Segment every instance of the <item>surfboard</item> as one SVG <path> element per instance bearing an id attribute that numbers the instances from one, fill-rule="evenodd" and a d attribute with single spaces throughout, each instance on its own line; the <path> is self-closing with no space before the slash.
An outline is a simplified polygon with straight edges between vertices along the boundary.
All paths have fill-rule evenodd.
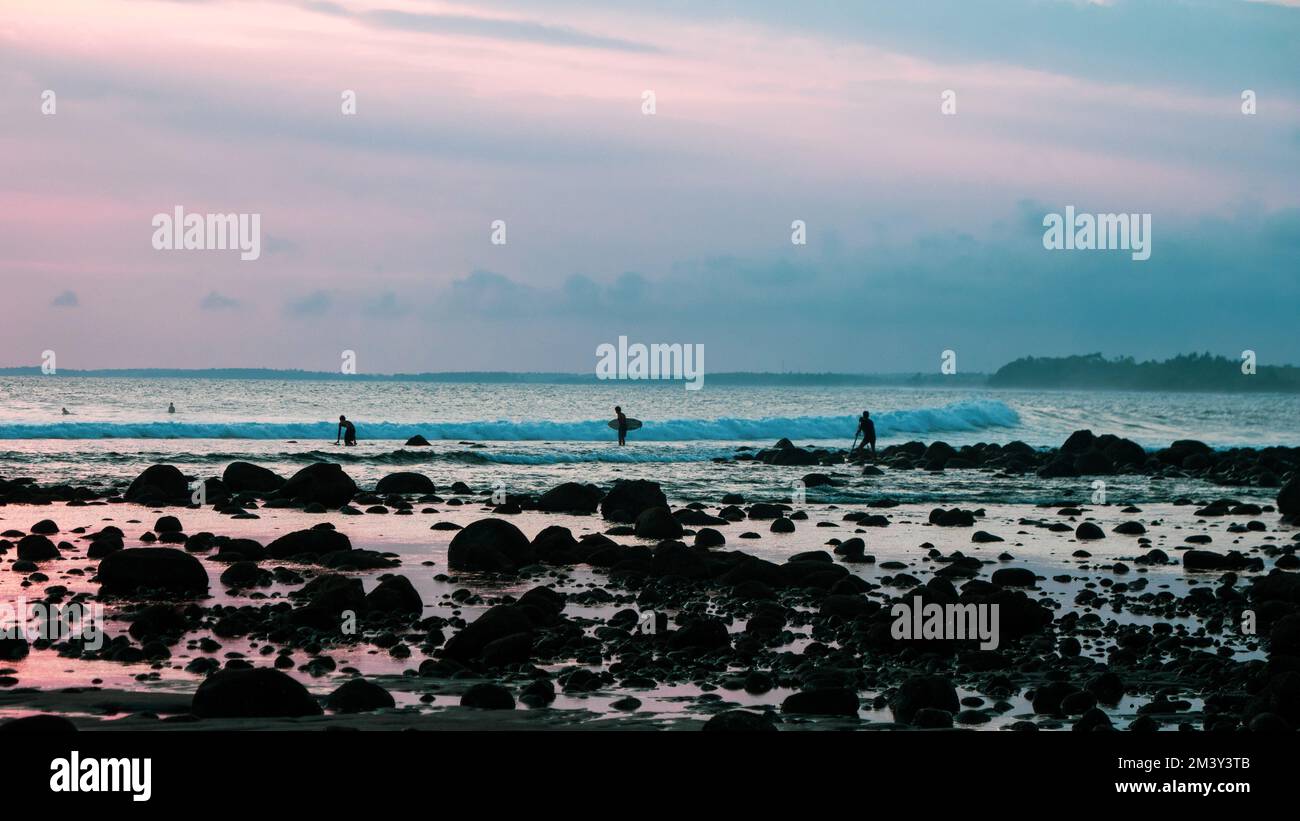
<path id="1" fill-rule="evenodd" d="M 639 420 L 631 418 L 627 418 L 627 430 L 631 431 L 639 429 L 642 427 L 642 422 Z M 617 430 L 619 426 L 617 418 L 609 421 L 608 426 L 612 429 Z"/>

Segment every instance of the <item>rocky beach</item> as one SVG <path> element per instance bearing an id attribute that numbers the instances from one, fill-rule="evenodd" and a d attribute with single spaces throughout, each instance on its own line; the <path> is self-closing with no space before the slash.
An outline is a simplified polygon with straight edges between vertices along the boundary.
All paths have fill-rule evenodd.
<path id="1" fill-rule="evenodd" d="M 127 483 L 0 479 L 0 593 L 5 601 L 102 608 L 104 636 L 8 636 L 0 641 L 0 731 L 28 728 L 167 730 L 355 728 L 497 729 L 914 730 L 952 727 L 994 731 L 1295 731 L 1300 722 L 1300 447 L 1216 448 L 1188 439 L 1148 449 L 1127 438 L 1079 430 L 1056 447 L 918 440 L 883 447 L 873 464 L 849 459 L 844 448 L 783 441 L 714 458 L 714 491 L 685 497 L 665 494 L 667 464 L 638 466 L 610 482 L 566 481 L 536 492 L 513 493 L 475 479 L 473 466 L 392 471 L 360 486 L 346 466 L 321 460 L 288 475 L 236 460 L 209 476 L 170 464 L 150 465 Z M 896 638 L 891 629 L 896 603 L 997 606 L 1000 636 L 993 650 L 972 639 Z M 1038 502 L 932 503 L 898 500 L 889 490 L 906 476 L 911 482 L 1034 483 L 1072 489 Z M 728 490 L 727 475 L 768 471 L 793 492 L 760 496 Z M 1116 490 L 1135 478 L 1154 488 L 1136 503 Z M 1160 486 L 1185 481 L 1200 491 L 1160 498 Z"/>

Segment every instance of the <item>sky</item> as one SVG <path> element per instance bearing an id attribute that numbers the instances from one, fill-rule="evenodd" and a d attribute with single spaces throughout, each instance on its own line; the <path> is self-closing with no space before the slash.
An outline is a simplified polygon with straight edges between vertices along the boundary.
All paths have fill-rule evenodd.
<path id="1" fill-rule="evenodd" d="M 1099 353 L 1154 358 L 1207 350 L 1232 356 L 1254 349 L 1260 364 L 1300 364 L 1300 3 L 1238 0 L 931 0 L 915 3 L 490 0 L 4 0 L 0 16 L 0 366 L 37 365 L 53 350 L 62 369 L 260 367 L 336 370 L 348 350 L 361 372 L 480 370 L 589 372 L 603 342 L 704 344 L 710 371 L 936 372 L 949 349 L 961 371 L 989 371 L 1017 357 Z M 1151 257 L 1139 262 L 1122 250 L 1046 250 L 1042 219 L 1069 206 L 1080 212 L 1151 214 Z M 183 213 L 260 215 L 260 257 L 243 261 L 238 251 L 155 249 L 154 216 Z M 805 244 L 792 243 L 794 221 L 805 225 Z M 1244 91 L 1253 92 L 1254 114 L 1243 113 Z"/>

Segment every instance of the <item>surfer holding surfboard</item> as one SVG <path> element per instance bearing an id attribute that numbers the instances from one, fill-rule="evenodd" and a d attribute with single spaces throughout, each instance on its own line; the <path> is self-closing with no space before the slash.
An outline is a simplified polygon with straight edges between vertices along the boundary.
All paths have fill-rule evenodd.
<path id="1" fill-rule="evenodd" d="M 616 418 L 608 423 L 609 427 L 618 431 L 618 443 L 621 447 L 626 444 L 626 433 L 630 430 L 635 430 L 642 427 L 642 423 L 640 420 L 628 418 L 622 411 L 620 406 L 615 406 Z"/>

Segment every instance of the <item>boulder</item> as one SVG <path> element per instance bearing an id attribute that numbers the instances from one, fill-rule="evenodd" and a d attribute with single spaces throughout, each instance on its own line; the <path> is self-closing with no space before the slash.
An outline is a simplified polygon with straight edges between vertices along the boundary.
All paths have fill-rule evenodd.
<path id="1" fill-rule="evenodd" d="M 889 706 L 898 722 L 910 724 L 919 711 L 924 708 L 932 708 L 954 713 L 961 710 L 956 690 L 948 679 L 938 676 L 912 676 L 903 682 L 893 696 L 888 700 Z"/>
<path id="2" fill-rule="evenodd" d="M 400 575 L 387 575 L 365 598 L 366 610 L 373 613 L 402 614 L 419 615 L 423 610 L 423 600 L 407 577 Z"/>
<path id="3" fill-rule="evenodd" d="M 758 713 L 746 710 L 734 709 L 718 713 L 713 716 L 703 725 L 702 730 L 712 732 L 775 732 L 777 728 L 771 717 L 765 713 Z"/>
<path id="4" fill-rule="evenodd" d="M 180 521 L 177 517 L 168 515 L 169 516 L 163 516 L 156 520 L 153 530 L 156 534 L 173 533 L 178 533 L 184 531 Z"/>
<path id="5" fill-rule="evenodd" d="M 449 639 L 442 650 L 446 656 L 459 661 L 468 661 L 477 659 L 491 642 L 519 633 L 531 634 L 534 627 L 527 609 L 518 605 L 499 605 L 489 609 Z"/>
<path id="6" fill-rule="evenodd" d="M 191 494 L 188 482 L 179 469 L 171 465 L 152 465 L 133 480 L 124 494 L 124 498 L 133 502 L 150 502 L 155 501 L 188 505 Z"/>
<path id="7" fill-rule="evenodd" d="M 536 505 L 539 510 L 550 512 L 594 513 L 600 503 L 603 493 L 596 485 L 573 482 L 565 482 L 547 491 L 537 500 Z"/>
<path id="8" fill-rule="evenodd" d="M 342 469 L 341 465 L 330 463 L 317 463 L 307 466 L 293 475 L 275 494 L 276 498 L 290 499 L 299 504 L 317 503 L 329 508 L 337 508 L 349 502 L 358 490 L 356 484 Z"/>
<path id="9" fill-rule="evenodd" d="M 695 546 L 705 548 L 718 547 L 724 545 L 726 541 L 724 535 L 716 529 L 705 527 L 697 530 L 694 541 Z"/>
<path id="10" fill-rule="evenodd" d="M 837 687 L 827 687 L 799 691 L 784 699 L 781 705 L 782 712 L 816 715 L 857 717 L 859 702 L 857 694 L 852 689 Z"/>
<path id="11" fill-rule="evenodd" d="M 1300 518 L 1300 476 L 1295 476 L 1284 485 L 1277 496 L 1277 508 L 1280 514 L 1292 518 Z"/>
<path id="12" fill-rule="evenodd" d="M 1080 540 L 1093 540 L 1105 538 L 1105 533 L 1098 525 L 1092 522 L 1082 522 L 1077 527 L 1075 533 L 1075 537 Z"/>
<path id="13" fill-rule="evenodd" d="M 376 485 L 376 492 L 380 494 L 431 494 L 435 492 L 435 486 L 432 480 L 423 474 L 416 472 L 398 472 L 382 477 Z"/>
<path id="14" fill-rule="evenodd" d="M 61 558 L 61 554 L 53 542 L 44 535 L 36 534 L 30 534 L 20 539 L 17 544 L 17 559 L 22 560 L 36 562 L 57 559 Z"/>
<path id="15" fill-rule="evenodd" d="M 667 508 L 667 500 L 658 483 L 646 480 L 621 480 L 616 482 L 610 492 L 601 500 L 600 507 L 603 518 L 616 522 L 633 523 L 646 510 L 652 508 Z"/>
<path id="16" fill-rule="evenodd" d="M 1033 587 L 1036 582 L 1036 577 L 1032 570 L 1024 568 L 1016 568 L 1002 568 L 995 571 L 992 575 L 992 583 L 999 586 L 1022 587 Z"/>
<path id="17" fill-rule="evenodd" d="M 645 510 L 637 517 L 635 527 L 635 535 L 644 538 L 667 539 L 676 539 L 681 537 L 683 533 L 683 528 L 667 507 L 653 507 Z"/>
<path id="18" fill-rule="evenodd" d="M 359 713 L 395 707 L 395 699 L 385 688 L 362 678 L 354 678 L 341 685 L 327 697 L 325 706 L 331 711 L 337 713 Z"/>
<path id="19" fill-rule="evenodd" d="M 201 718 L 252 718 L 295 717 L 319 715 L 324 711 L 303 685 L 283 672 L 270 668 L 245 668 L 241 669 L 225 669 L 212 674 L 199 685 L 192 698 L 191 713 Z"/>
<path id="20" fill-rule="evenodd" d="M 472 686 L 463 693 L 460 702 L 460 706 L 484 709 L 496 709 L 513 710 L 515 706 L 515 701 L 510 691 L 502 685 L 491 683 L 480 683 Z"/>
<path id="21" fill-rule="evenodd" d="M 199 560 L 185 551 L 173 548 L 150 547 L 119 550 L 108 555 L 100 562 L 96 577 L 104 594 L 128 594 L 146 590 L 160 590 L 178 594 L 204 593 L 208 588 L 208 574 Z"/>
<path id="22" fill-rule="evenodd" d="M 410 447 L 427 447 L 431 446 L 429 441 L 421 435 L 418 434 L 411 437 L 405 442 L 405 446 Z"/>
<path id="23" fill-rule="evenodd" d="M 1229 570 L 1235 571 L 1246 570 L 1263 570 L 1262 560 L 1252 557 L 1248 557 L 1236 550 L 1229 551 L 1226 555 L 1206 550 L 1188 550 L 1183 555 L 1183 565 L 1186 570 L 1209 571 L 1216 571 Z"/>
<path id="24" fill-rule="evenodd" d="M 278 538 L 266 546 L 266 555 L 275 559 L 285 559 L 295 556 L 304 555 L 319 556 L 340 551 L 350 551 L 352 548 L 349 537 L 332 529 L 322 528 L 312 528 L 292 532 Z"/>
<path id="25" fill-rule="evenodd" d="M 226 467 L 222 476 L 222 482 L 229 492 L 269 493 L 277 490 L 285 484 L 285 479 L 269 469 L 243 461 L 235 461 Z"/>
<path id="26" fill-rule="evenodd" d="M 456 532 L 448 548 L 448 566 L 455 570 L 498 572 L 515 572 L 520 568 L 535 561 L 535 554 L 528 540 L 516 526 L 502 519 L 489 518 L 479 520 Z"/>
<path id="27" fill-rule="evenodd" d="M 1076 454 L 1081 454 L 1092 449 L 1096 438 L 1091 430 L 1085 429 L 1073 432 L 1062 445 L 1060 449 L 1061 453 Z"/>

